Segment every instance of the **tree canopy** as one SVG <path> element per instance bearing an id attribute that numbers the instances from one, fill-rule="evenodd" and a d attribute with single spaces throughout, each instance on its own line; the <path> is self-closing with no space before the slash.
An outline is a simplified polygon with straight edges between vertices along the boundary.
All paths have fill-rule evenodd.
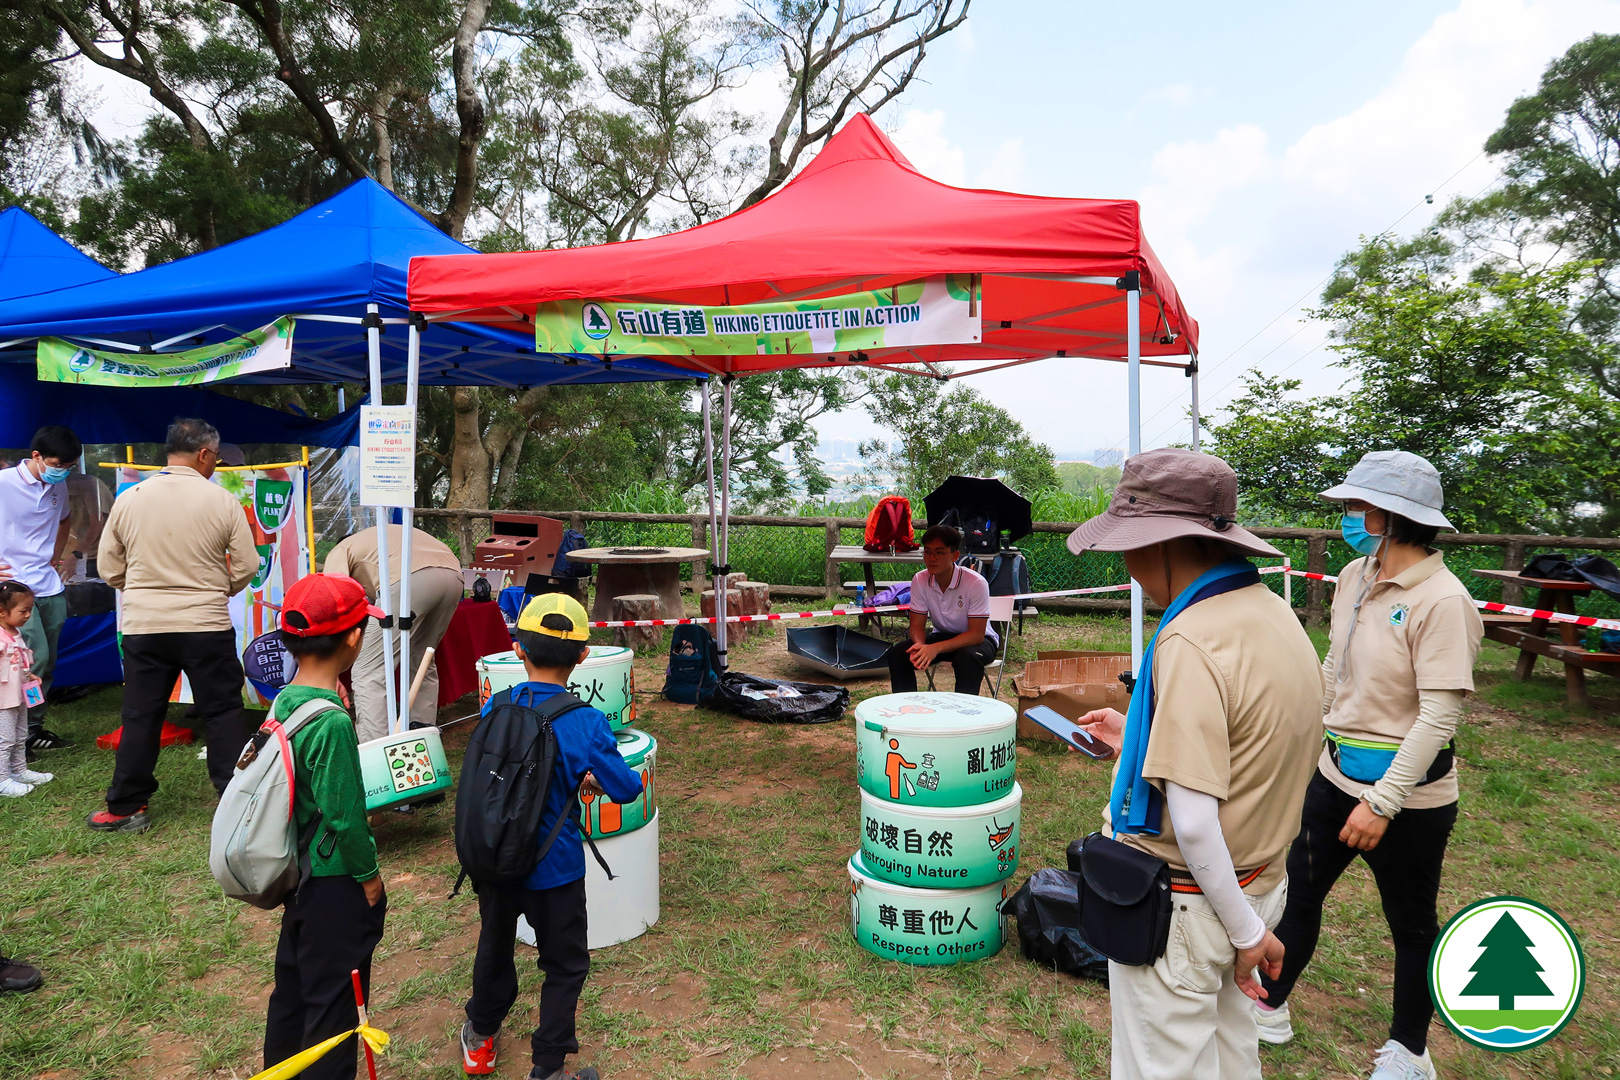
<path id="1" fill-rule="evenodd" d="M 1314 493 L 1337 481 L 1365 451 L 1403 448 L 1433 461 L 1445 482 L 1449 515 L 1463 529 L 1608 534 L 1620 525 L 1620 310 L 1612 278 L 1620 233 L 1620 36 L 1594 35 L 1549 65 L 1536 92 L 1514 102 L 1484 148 L 1501 163 L 1502 181 L 1488 194 L 1448 205 L 1432 230 L 1414 239 L 1371 237 L 1343 257 L 1313 316 L 1326 323 L 1347 384 L 1337 394 L 1303 401 L 1298 382 L 1251 372 L 1240 397 L 1219 417 L 1205 422 L 1215 451 L 1238 469 L 1247 503 L 1261 515 L 1298 520 L 1326 511 Z"/>
<path id="2" fill-rule="evenodd" d="M 0 199 L 25 203 L 104 263 L 129 270 L 217 246 L 276 224 L 367 175 L 411 203 L 448 233 L 487 251 L 614 242 L 702 223 L 761 199 L 784 183 L 853 112 L 880 110 L 910 87 L 934 42 L 964 24 L 971 0 L 470 0 L 130 0 L 0 0 Z M 693 387 L 684 384 L 517 391 L 423 388 L 419 490 L 451 507 L 589 503 L 638 482 L 689 490 L 704 473 Z M 791 372 L 736 383 L 732 437 L 741 499 L 759 504 L 825 492 L 828 480 L 814 456 L 814 418 L 849 403 L 851 389 L 839 375 Z M 109 141 L 90 125 L 72 79 L 73 65 L 89 62 L 142 88 L 159 109 L 138 131 Z M 285 391 L 234 391 L 281 404 Z"/>

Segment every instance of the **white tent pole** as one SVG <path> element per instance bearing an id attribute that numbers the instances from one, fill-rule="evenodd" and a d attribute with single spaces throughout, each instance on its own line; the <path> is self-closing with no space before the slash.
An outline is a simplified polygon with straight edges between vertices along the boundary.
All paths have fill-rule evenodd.
<path id="1" fill-rule="evenodd" d="M 411 636 L 414 617 L 411 601 L 411 584 L 414 517 L 414 505 L 402 509 L 402 537 L 400 559 L 400 588 L 399 619 L 400 631 L 399 654 L 400 659 L 398 722 L 400 731 L 409 730 L 411 713 L 409 688 L 414 672 L 411 656 Z M 420 356 L 419 317 L 413 317 L 407 326 L 407 359 L 406 406 L 415 412 L 417 406 Z"/>
<path id="2" fill-rule="evenodd" d="M 1191 431 L 1190 448 L 1195 451 L 1200 450 L 1200 418 L 1199 383 L 1199 367 L 1196 353 L 1189 350 L 1190 363 L 1187 371 L 1190 382 L 1190 397 Z"/>
<path id="3" fill-rule="evenodd" d="M 732 376 L 728 374 L 722 378 L 722 458 L 720 487 L 721 507 L 720 511 L 721 521 L 718 544 L 719 565 L 716 574 L 716 613 L 717 645 L 722 671 L 728 667 L 726 618 L 727 578 L 729 571 L 729 483 L 731 468 Z"/>
<path id="4" fill-rule="evenodd" d="M 387 507 L 376 507 L 375 511 L 378 534 L 379 604 L 385 615 L 383 630 L 383 663 L 387 728 L 391 734 L 396 730 L 397 704 L 395 685 L 394 640 L 392 601 L 391 597 L 388 535 L 387 531 L 389 512 Z M 370 379 L 370 403 L 377 406 L 383 403 L 383 384 L 380 351 L 381 320 L 378 315 L 378 306 L 374 303 L 367 306 L 366 330 Z"/>
<path id="5" fill-rule="evenodd" d="M 718 602 L 723 576 L 719 572 L 720 565 L 719 530 L 713 447 L 711 391 L 712 383 L 706 380 L 701 389 L 701 403 L 703 430 L 703 450 L 706 475 L 709 522 L 710 573 Z"/>
<path id="6" fill-rule="evenodd" d="M 1128 386 L 1128 437 L 1129 457 L 1141 453 L 1141 411 L 1140 388 L 1141 354 L 1140 331 L 1140 273 L 1132 270 L 1121 282 L 1126 290 Z M 1140 584 L 1133 580 L 1131 590 L 1131 642 L 1132 674 L 1139 679 L 1144 642 L 1144 598 Z"/>

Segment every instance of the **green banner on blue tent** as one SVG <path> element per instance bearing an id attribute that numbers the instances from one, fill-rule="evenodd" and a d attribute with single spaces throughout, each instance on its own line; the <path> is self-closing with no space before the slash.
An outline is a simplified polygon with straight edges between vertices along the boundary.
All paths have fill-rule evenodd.
<path id="1" fill-rule="evenodd" d="M 39 381 L 114 386 L 180 386 L 207 383 L 259 372 L 284 369 L 291 365 L 294 320 L 286 316 L 265 327 L 216 344 L 174 352 L 140 353 L 87 348 L 59 338 L 43 338 L 37 344 L 37 377 Z"/>

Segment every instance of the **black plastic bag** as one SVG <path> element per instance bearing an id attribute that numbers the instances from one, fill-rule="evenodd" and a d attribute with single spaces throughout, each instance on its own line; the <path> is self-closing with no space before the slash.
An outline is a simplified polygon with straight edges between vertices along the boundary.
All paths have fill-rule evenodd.
<path id="1" fill-rule="evenodd" d="M 1620 599 L 1620 569 L 1611 561 L 1601 556 L 1587 555 L 1572 560 L 1571 566 L 1579 577 L 1611 597 Z"/>
<path id="2" fill-rule="evenodd" d="M 813 724 L 841 719 L 849 704 L 849 690 L 840 686 L 779 680 L 728 671 L 721 674 L 718 687 L 708 707 L 760 722 Z"/>
<path id="3" fill-rule="evenodd" d="M 1025 958 L 1061 973 L 1108 983 L 1108 960 L 1085 942 L 1078 929 L 1080 921 L 1079 873 L 1053 868 L 1044 868 L 1034 872 L 1008 902 L 1009 912 L 1016 919 L 1021 952 Z"/>
<path id="4" fill-rule="evenodd" d="M 1519 576 L 1544 579 L 1587 583 L 1612 597 L 1620 599 L 1620 570 L 1608 559 L 1595 555 L 1582 556 L 1572 559 L 1561 552 L 1547 552 L 1536 556 L 1521 570 Z"/>

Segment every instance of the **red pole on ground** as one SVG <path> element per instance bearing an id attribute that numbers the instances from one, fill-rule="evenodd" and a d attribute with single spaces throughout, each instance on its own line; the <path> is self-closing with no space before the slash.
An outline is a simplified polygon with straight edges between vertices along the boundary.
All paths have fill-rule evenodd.
<path id="1" fill-rule="evenodd" d="M 352 969 L 351 975 L 360 1024 L 365 1025 L 369 1023 L 367 1009 L 362 991 L 360 974 L 358 969 Z M 369 1043 L 362 1037 L 361 1042 L 365 1050 L 366 1061 L 370 1080 L 377 1080 L 377 1076 L 373 1052 Z"/>

